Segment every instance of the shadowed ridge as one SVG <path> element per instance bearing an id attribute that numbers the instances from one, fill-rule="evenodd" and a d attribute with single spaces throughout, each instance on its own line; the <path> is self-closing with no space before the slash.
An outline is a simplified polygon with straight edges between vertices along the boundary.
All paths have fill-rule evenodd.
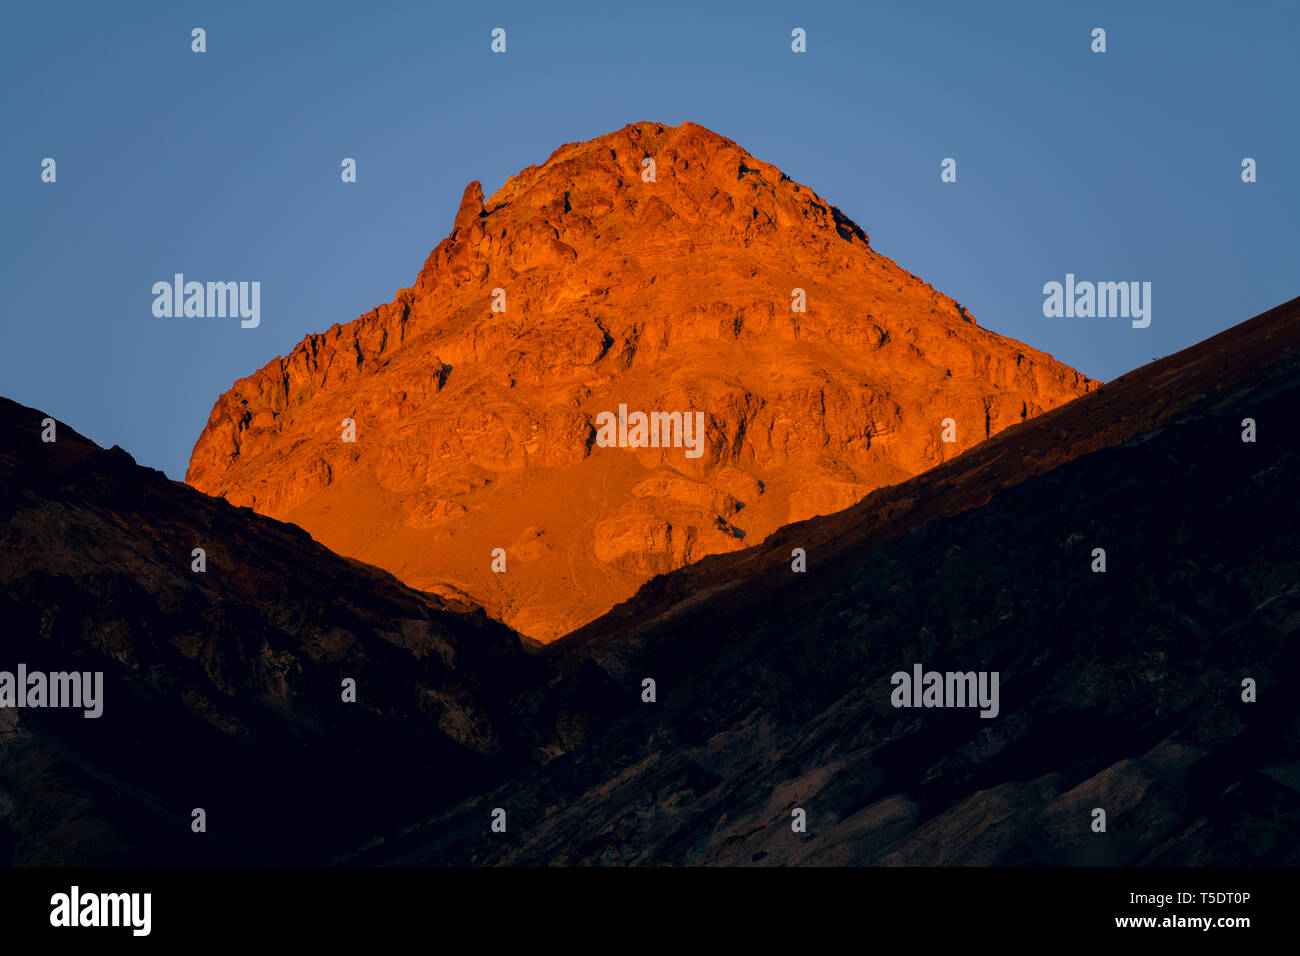
<path id="1" fill-rule="evenodd" d="M 0 670 L 103 672 L 102 715 L 88 720 L 80 710 L 0 707 L 0 859 L 11 864 L 314 863 L 355 846 L 400 821 L 461 798 L 540 758 L 513 712 L 513 697 L 547 672 L 521 649 L 517 636 L 474 606 L 412 591 L 381 570 L 332 554 L 301 529 L 227 504 L 138 465 L 119 447 L 105 451 L 61 423 L 54 443 L 41 442 L 43 413 L 0 398 L 0 617 L 4 622 Z M 204 836 L 189 832 L 193 807 L 205 808 L 211 829 Z M 192 571 L 194 548 L 204 548 L 206 571 Z M 345 678 L 355 681 L 355 702 L 343 702 Z"/>
<path id="2" fill-rule="evenodd" d="M 1098 392 L 997 437 L 951 462 L 844 512 L 784 529 L 768 547 L 710 559 L 652 582 L 632 601 L 548 650 L 560 673 L 533 705 L 534 712 L 564 714 L 566 754 L 429 820 L 357 861 L 414 864 L 465 860 L 500 865 L 1295 865 L 1300 862 L 1300 696 L 1300 658 L 1293 652 L 1300 620 L 1300 449 L 1292 434 L 1300 413 L 1300 299 L 1102 387 Z M 901 707 L 894 676 L 914 668 L 999 679 L 989 716 L 957 698 L 944 707 Z M 527 831 L 487 849 L 467 832 L 494 805 L 529 819 Z M 808 547 L 808 571 L 791 573 L 789 550 Z M 806 811 L 806 833 L 790 830 L 795 808 Z M 1243 441 L 1243 420 L 1256 422 L 1255 441 Z M 646 680 L 655 681 L 655 702 L 642 700 Z M 1105 810 L 1107 829 L 1095 831 L 1096 809 Z"/>

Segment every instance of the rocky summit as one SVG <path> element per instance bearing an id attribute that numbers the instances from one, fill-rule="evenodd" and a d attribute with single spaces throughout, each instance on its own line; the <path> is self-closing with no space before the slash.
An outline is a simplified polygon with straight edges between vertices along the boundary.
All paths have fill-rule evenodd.
<path id="1" fill-rule="evenodd" d="M 872 249 L 862 228 L 811 190 L 702 126 L 639 123 L 590 141 L 560 147 L 542 166 L 529 166 L 485 200 L 480 182 L 469 183 L 449 236 L 432 251 L 413 286 L 357 320 L 312 335 L 220 396 L 193 451 L 186 480 L 197 489 L 301 526 L 329 548 L 387 569 L 413 588 L 474 601 L 523 634 L 548 642 L 598 617 L 655 575 L 761 542 L 782 525 L 849 507 L 875 489 L 911 478 L 1008 427 L 1088 393 L 1096 383 L 1043 353 L 979 327 L 962 306 Z"/>

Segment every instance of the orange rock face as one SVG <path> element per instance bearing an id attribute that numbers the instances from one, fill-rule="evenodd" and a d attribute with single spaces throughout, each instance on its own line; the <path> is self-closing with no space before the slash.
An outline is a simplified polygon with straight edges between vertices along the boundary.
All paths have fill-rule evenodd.
<path id="1" fill-rule="evenodd" d="M 412 288 L 357 320 L 312 336 L 220 396 L 192 454 L 186 481 L 200 490 L 300 525 L 334 551 L 386 568 L 414 588 L 473 599 L 524 634 L 547 642 L 600 615 L 655 574 L 757 542 L 785 523 L 849 507 L 876 487 L 906 479 L 1023 420 L 1075 398 L 1097 384 L 1050 356 L 978 327 L 957 303 L 872 250 L 862 229 L 814 193 L 703 126 L 642 123 L 558 151 L 512 178 L 485 202 L 479 182 L 468 185 L 450 235 L 432 251 Z M 682 435 L 700 412 L 703 434 Z M 345 441 L 344 419 L 355 422 L 355 441 Z M 943 441 L 944 419 L 952 419 L 953 442 Z"/>

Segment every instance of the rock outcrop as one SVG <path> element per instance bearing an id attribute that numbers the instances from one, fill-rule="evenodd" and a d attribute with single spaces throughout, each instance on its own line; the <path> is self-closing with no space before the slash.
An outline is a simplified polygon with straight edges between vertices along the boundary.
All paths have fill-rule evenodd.
<path id="1" fill-rule="evenodd" d="M 384 567 L 415 588 L 472 599 L 521 632 L 545 642 L 572 630 L 630 596 L 647 578 L 711 555 L 754 545 L 783 524 L 849 507 L 877 487 L 910 478 L 1003 430 L 1087 392 L 1095 383 L 1043 353 L 978 327 L 963 307 L 873 250 L 863 230 L 817 194 L 702 126 L 640 123 L 584 143 L 562 146 L 541 166 L 528 167 L 486 200 L 477 181 L 467 187 L 450 235 L 430 254 L 413 287 L 355 321 L 309 337 L 219 398 L 192 454 L 186 481 L 203 491 L 299 525 L 335 551 Z M 626 412 L 704 414 L 698 458 L 664 436 L 670 447 L 605 447 L 599 432 L 601 412 Z M 507 571 L 494 573 L 492 552 L 504 548 Z M 345 419 L 354 422 L 356 442 L 343 441 Z"/>

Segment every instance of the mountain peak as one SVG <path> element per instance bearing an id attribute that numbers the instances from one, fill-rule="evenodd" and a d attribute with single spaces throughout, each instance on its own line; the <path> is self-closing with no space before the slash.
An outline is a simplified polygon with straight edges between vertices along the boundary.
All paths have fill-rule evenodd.
<path id="1" fill-rule="evenodd" d="M 527 635 L 547 641 L 591 619 L 656 574 L 760 541 L 782 524 L 847 507 L 875 488 L 911 477 L 1011 425 L 1081 395 L 1096 384 L 1041 352 L 979 328 L 958 304 L 872 249 L 862 228 L 811 190 L 702 125 L 637 123 L 589 141 L 561 146 L 541 165 L 526 167 L 485 200 L 478 180 L 467 185 L 450 233 L 430 253 L 413 287 L 355 321 L 311 337 L 220 397 L 195 447 L 186 480 L 201 490 L 300 524 L 334 550 L 384 567 L 415 588 L 471 597 Z M 628 426 L 640 414 L 679 424 L 678 442 L 642 444 Z M 606 415 L 618 420 L 616 447 L 604 443 Z M 341 441 L 341 420 L 355 421 L 356 442 Z M 699 415 L 698 448 L 680 441 Z M 496 549 L 505 554 L 504 571 L 493 568 Z"/>
<path id="2" fill-rule="evenodd" d="M 709 232 L 725 243 L 780 245 L 794 232 L 803 233 L 800 242 L 824 255 L 835 255 L 840 242 L 866 250 L 868 235 L 844 214 L 770 164 L 758 160 L 734 142 L 702 126 L 688 122 L 676 127 L 643 121 L 588 141 L 562 145 L 540 166 L 530 166 L 511 178 L 484 203 L 479 182 L 468 185 L 450 236 L 430 257 L 416 287 L 425 294 L 443 282 L 477 281 L 494 272 L 511 276 L 518 262 L 573 260 L 596 244 L 644 247 L 664 232 L 696 231 L 699 244 L 708 245 Z"/>

